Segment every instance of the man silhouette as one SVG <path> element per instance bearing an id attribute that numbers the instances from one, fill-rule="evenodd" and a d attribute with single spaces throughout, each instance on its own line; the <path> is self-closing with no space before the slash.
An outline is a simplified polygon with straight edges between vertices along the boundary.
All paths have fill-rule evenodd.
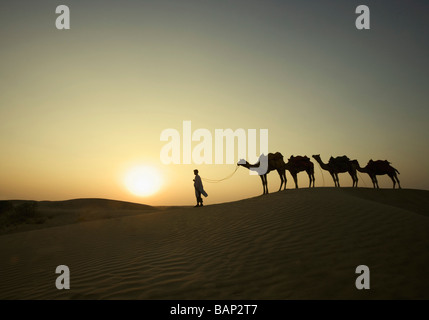
<path id="1" fill-rule="evenodd" d="M 203 205 L 203 201 L 201 195 L 203 195 L 207 198 L 207 194 L 203 188 L 203 186 L 201 178 L 198 174 L 198 170 L 196 168 L 194 171 L 195 176 L 194 183 L 195 193 L 197 201 L 197 205 L 194 207 L 202 207 Z"/>

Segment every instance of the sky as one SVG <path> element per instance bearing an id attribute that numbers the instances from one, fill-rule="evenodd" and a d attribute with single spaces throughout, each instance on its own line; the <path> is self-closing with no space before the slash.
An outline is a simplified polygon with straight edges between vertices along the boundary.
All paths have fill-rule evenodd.
<path id="1" fill-rule="evenodd" d="M 429 141 L 429 79 L 429 3 L 425 1 L 302 1 L 242 0 L 70 1 L 24 1 L 0 2 L 0 199 L 64 200 L 78 198 L 105 198 L 156 205 L 194 205 L 193 170 L 198 168 L 203 179 L 222 179 L 235 171 L 235 164 L 162 164 L 159 154 L 167 142 L 159 140 L 162 131 L 171 128 L 182 134 L 183 121 L 191 121 L 193 131 L 200 128 L 209 130 L 213 136 L 216 129 L 268 129 L 269 152 L 282 152 L 286 161 L 291 156 L 320 154 L 325 163 L 331 156 L 346 155 L 364 165 L 371 159 L 389 160 L 400 173 L 399 178 L 404 188 L 429 189 L 428 151 Z M 232 177 L 219 183 L 203 182 L 208 196 L 206 204 L 238 200 L 262 194 L 261 180 L 241 166 Z M 141 164 L 155 169 L 161 181 L 160 190 L 149 196 L 135 196 L 125 185 L 126 172 Z M 55 9 L 60 3 L 70 7 L 70 30 L 57 30 Z M 355 25 L 357 5 L 366 4 L 370 10 L 370 30 L 358 30 Z M 316 188 L 334 186 L 331 177 L 315 163 Z M 277 191 L 280 181 L 278 173 L 268 174 L 269 192 Z M 360 174 L 359 187 L 372 187 L 367 174 Z M 351 186 L 352 180 L 348 174 L 340 174 L 341 186 Z M 393 182 L 383 175 L 379 180 L 380 187 L 391 188 Z M 308 187 L 308 178 L 304 172 L 298 175 L 300 187 Z M 292 177 L 287 172 L 288 188 L 293 188 Z"/>

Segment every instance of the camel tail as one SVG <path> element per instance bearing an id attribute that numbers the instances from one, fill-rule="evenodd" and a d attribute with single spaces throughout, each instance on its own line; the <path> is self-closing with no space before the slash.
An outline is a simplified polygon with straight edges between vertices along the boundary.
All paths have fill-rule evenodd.
<path id="1" fill-rule="evenodd" d="M 394 169 L 397 174 L 401 174 L 400 173 L 395 167 Z"/>

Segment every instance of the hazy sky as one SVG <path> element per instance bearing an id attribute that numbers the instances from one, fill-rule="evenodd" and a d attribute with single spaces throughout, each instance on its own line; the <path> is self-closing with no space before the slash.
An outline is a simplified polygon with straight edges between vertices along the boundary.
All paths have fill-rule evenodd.
<path id="1" fill-rule="evenodd" d="M 64 1 L 1 1 L 0 6 L 0 199 L 59 200 L 86 197 L 100 197 L 158 205 L 194 204 L 193 169 L 199 167 L 202 178 L 219 179 L 231 173 L 236 165 L 162 165 L 159 152 L 166 143 L 159 140 L 163 129 L 174 128 L 181 132 L 183 120 L 191 120 L 193 129 L 205 128 L 214 133 L 215 129 L 269 129 L 269 151 L 280 151 L 284 156 L 321 154 L 322 159 L 345 154 L 365 165 L 369 159 L 388 159 L 401 173 L 399 177 L 404 188 L 429 189 L 428 152 L 429 140 L 429 5 L 428 1 L 264 1 L 238 0 Z M 229 201 L 257 195 L 263 192 L 260 179 L 241 167 L 232 178 L 219 184 L 204 184 L 209 196 L 206 203 Z M 144 198 L 134 196 L 124 186 L 124 173 L 138 163 L 156 167 L 162 175 L 163 185 L 156 195 Z M 69 5 L 71 13 L 71 30 L 55 29 L 55 7 L 60 4 Z M 357 30 L 355 8 L 361 4 L 369 5 L 371 30 Z M 332 180 L 325 170 L 323 177 L 316 162 L 316 186 L 333 186 Z M 277 191 L 280 181 L 274 171 L 268 178 L 270 191 Z M 340 174 L 340 183 L 349 187 L 352 181 L 348 174 Z M 369 178 L 361 173 L 360 187 L 371 186 Z M 390 178 L 379 177 L 380 186 L 391 188 Z M 299 177 L 301 187 L 307 187 L 308 179 L 304 172 Z M 289 189 L 293 186 L 292 177 L 287 173 Z"/>

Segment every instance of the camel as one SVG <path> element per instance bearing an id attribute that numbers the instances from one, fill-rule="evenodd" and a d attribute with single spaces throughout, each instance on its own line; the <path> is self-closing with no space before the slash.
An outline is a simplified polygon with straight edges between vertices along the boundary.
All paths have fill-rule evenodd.
<path id="1" fill-rule="evenodd" d="M 299 172 L 304 171 L 308 174 L 309 180 L 309 189 L 313 183 L 313 188 L 314 186 L 315 181 L 314 174 L 314 165 L 307 156 L 298 156 L 294 157 L 293 155 L 288 159 L 288 163 L 285 164 L 285 169 L 289 171 L 291 174 L 293 178 L 295 183 L 295 187 L 298 188 L 297 175 Z"/>
<path id="2" fill-rule="evenodd" d="M 283 155 L 279 152 L 273 153 L 269 153 L 268 156 L 261 155 L 257 163 L 253 164 L 249 164 L 246 160 L 242 159 L 236 165 L 242 166 L 250 170 L 257 172 L 261 179 L 263 187 L 263 194 L 268 194 L 267 178 L 267 174 L 274 170 L 277 170 L 281 180 L 279 191 L 282 189 L 283 183 L 286 190 L 286 181 L 285 163 L 283 159 Z M 261 163 L 261 158 L 264 161 L 268 160 L 268 166 L 265 171 Z"/>
<path id="3" fill-rule="evenodd" d="M 343 173 L 348 172 L 353 180 L 353 187 L 357 187 L 358 185 L 357 171 L 356 168 L 355 163 L 350 160 L 347 156 L 336 157 L 336 158 L 331 157 L 328 163 L 326 164 L 322 161 L 320 155 L 313 155 L 312 157 L 318 162 L 322 169 L 327 170 L 331 175 L 334 181 L 335 187 L 340 187 L 339 179 L 338 177 L 338 173 Z"/>
<path id="4" fill-rule="evenodd" d="M 393 190 L 398 182 L 398 188 L 401 189 L 400 182 L 396 174 L 400 174 L 398 170 L 391 166 L 387 160 L 378 160 L 374 161 L 371 159 L 365 167 L 361 168 L 357 160 L 353 160 L 355 164 L 358 171 L 363 173 L 367 173 L 370 177 L 374 188 L 379 188 L 378 181 L 376 175 L 383 175 L 387 174 L 391 179 L 393 183 Z"/>

